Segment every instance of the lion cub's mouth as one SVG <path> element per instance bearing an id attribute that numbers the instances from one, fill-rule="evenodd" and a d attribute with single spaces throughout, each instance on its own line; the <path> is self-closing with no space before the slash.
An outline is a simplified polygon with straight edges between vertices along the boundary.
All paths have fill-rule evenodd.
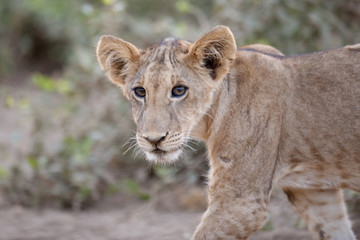
<path id="1" fill-rule="evenodd" d="M 148 160 L 157 163 L 170 163 L 175 161 L 180 157 L 182 153 L 182 149 L 180 148 L 172 150 L 167 151 L 157 148 L 153 150 L 149 152 L 150 151 L 145 151 L 146 156 Z"/>
<path id="2" fill-rule="evenodd" d="M 162 155 L 165 155 L 167 152 L 158 148 L 154 150 L 150 153 L 152 153 L 160 156 Z"/>

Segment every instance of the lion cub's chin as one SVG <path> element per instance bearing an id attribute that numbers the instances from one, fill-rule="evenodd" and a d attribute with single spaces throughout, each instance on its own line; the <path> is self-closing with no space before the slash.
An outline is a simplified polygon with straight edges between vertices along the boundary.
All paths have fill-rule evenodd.
<path id="1" fill-rule="evenodd" d="M 180 149 L 173 151 L 170 152 L 162 151 L 155 152 L 157 151 L 149 152 L 145 151 L 146 157 L 148 161 L 156 163 L 172 163 L 179 159 L 182 153 L 182 150 Z"/>

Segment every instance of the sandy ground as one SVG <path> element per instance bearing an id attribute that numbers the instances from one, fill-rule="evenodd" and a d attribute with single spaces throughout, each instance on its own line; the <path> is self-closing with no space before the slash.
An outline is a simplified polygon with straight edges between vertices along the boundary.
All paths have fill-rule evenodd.
<path id="1" fill-rule="evenodd" d="M 54 210 L 49 209 L 41 210 L 28 209 L 18 206 L 12 206 L 5 202 L 0 202 L 0 240 L 182 240 L 189 239 L 201 217 L 203 209 L 189 210 L 189 207 L 202 208 L 198 203 L 194 205 L 194 201 L 186 201 L 186 199 L 193 199 L 193 195 L 178 200 L 178 191 L 162 194 L 154 199 L 145 203 L 130 198 L 125 201 L 121 196 L 101 203 L 89 210 L 77 212 Z M 304 224 L 287 201 L 284 195 L 277 192 L 271 200 L 269 222 L 271 226 L 257 232 L 250 240 L 311 240 L 310 235 Z M 360 231 L 360 222 L 358 217 L 354 222 L 353 228 L 359 237 Z M 182 198 L 184 189 L 181 193 Z"/>
<path id="2" fill-rule="evenodd" d="M 0 240 L 83 240 L 118 240 L 122 239 L 135 240 L 178 240 L 189 239 L 193 231 L 201 216 L 200 212 L 172 212 L 174 213 L 143 211 L 139 210 L 132 212 L 126 210 L 116 209 L 109 211 L 95 211 L 75 213 L 64 212 L 49 210 L 38 212 L 16 207 L 8 209 L 2 209 L 0 212 Z M 263 240 L 267 239 L 310 240 L 308 233 L 303 230 L 280 229 L 275 231 L 265 232 L 261 232 L 252 238 L 252 240 Z"/>
<path id="3" fill-rule="evenodd" d="M 193 229 L 200 217 L 200 213 L 189 213 L 185 212 L 173 213 L 154 213 L 140 210 L 132 211 L 117 209 L 106 211 L 92 211 L 76 213 L 64 212 L 49 210 L 38 212 L 17 207 L 13 208 L 0 210 L 0 240 L 79 240 L 85 239 L 90 240 L 113 240 L 128 239 L 134 240 L 147 239 L 152 240 L 179 239 L 189 239 Z"/>
<path id="4" fill-rule="evenodd" d="M 199 222 L 203 211 L 199 209 L 195 210 L 181 209 L 184 205 L 179 206 L 177 198 L 174 192 L 164 194 L 155 200 L 144 203 L 137 201 L 116 201 L 102 203 L 90 210 L 77 212 L 53 210 L 48 209 L 42 210 L 27 209 L 19 206 L 14 206 L 4 203 L 0 206 L 0 240 L 97 240 L 179 240 L 190 239 L 192 233 Z M 251 238 L 251 240 L 271 240 L 275 239 L 284 240 L 310 240 L 309 234 L 306 229 L 296 229 L 293 227 L 299 220 L 287 202 L 275 197 L 271 202 L 271 214 L 270 219 L 272 227 L 270 231 L 260 231 Z M 169 201 L 165 204 L 166 199 Z M 173 205 L 174 209 L 170 209 Z"/>

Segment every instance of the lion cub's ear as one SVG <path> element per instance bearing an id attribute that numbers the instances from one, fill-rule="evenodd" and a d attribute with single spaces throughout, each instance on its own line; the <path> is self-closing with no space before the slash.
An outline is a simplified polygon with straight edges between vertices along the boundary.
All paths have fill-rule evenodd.
<path id="1" fill-rule="evenodd" d="M 207 70 L 209 74 L 212 79 L 217 80 L 222 79 L 224 75 L 228 73 L 232 61 L 235 57 L 236 53 L 236 43 L 232 33 L 228 27 L 222 26 L 217 26 L 194 42 L 189 49 L 189 53 L 191 58 L 194 63 L 199 65 L 202 68 Z"/>
<path id="2" fill-rule="evenodd" d="M 97 58 L 100 65 L 102 69 L 106 71 L 108 78 L 114 83 L 121 86 L 123 89 L 126 97 L 126 92 L 124 87 L 129 77 L 132 77 L 136 72 L 138 67 L 140 55 L 140 50 L 132 44 L 121 39 L 113 36 L 107 35 L 103 35 L 100 39 L 97 46 Z"/>

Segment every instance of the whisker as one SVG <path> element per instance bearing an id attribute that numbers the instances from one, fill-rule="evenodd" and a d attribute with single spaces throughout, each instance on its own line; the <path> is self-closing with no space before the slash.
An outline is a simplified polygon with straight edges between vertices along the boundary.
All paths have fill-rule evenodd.
<path id="1" fill-rule="evenodd" d="M 137 142 L 133 142 L 127 150 L 123 152 L 123 156 L 124 155 L 132 149 L 137 146 Z"/>
<path id="2" fill-rule="evenodd" d="M 189 143 L 193 144 L 197 146 L 201 146 L 200 145 L 197 140 L 196 140 L 189 138 L 185 138 L 185 141 Z"/>
<path id="3" fill-rule="evenodd" d="M 142 150 L 137 144 L 135 149 L 134 147 L 133 155 L 131 155 L 135 158 L 143 157 L 145 156 L 145 154 Z"/>
<path id="4" fill-rule="evenodd" d="M 137 139 L 136 134 L 135 130 L 134 132 L 133 130 L 134 136 L 130 137 L 121 147 L 122 148 L 128 144 L 131 143 L 132 145 L 131 141 L 133 141 Z"/>
<path id="5" fill-rule="evenodd" d="M 121 146 L 122 148 L 133 140 L 133 138 L 130 138 Z"/>
<path id="6" fill-rule="evenodd" d="M 192 147 L 188 144 L 187 143 L 183 143 L 184 147 L 187 147 L 191 150 L 196 153 L 198 151 Z"/>
<path id="7" fill-rule="evenodd" d="M 211 119 L 215 120 L 215 118 L 208 113 L 203 111 L 201 111 L 199 112 L 210 117 Z"/>

